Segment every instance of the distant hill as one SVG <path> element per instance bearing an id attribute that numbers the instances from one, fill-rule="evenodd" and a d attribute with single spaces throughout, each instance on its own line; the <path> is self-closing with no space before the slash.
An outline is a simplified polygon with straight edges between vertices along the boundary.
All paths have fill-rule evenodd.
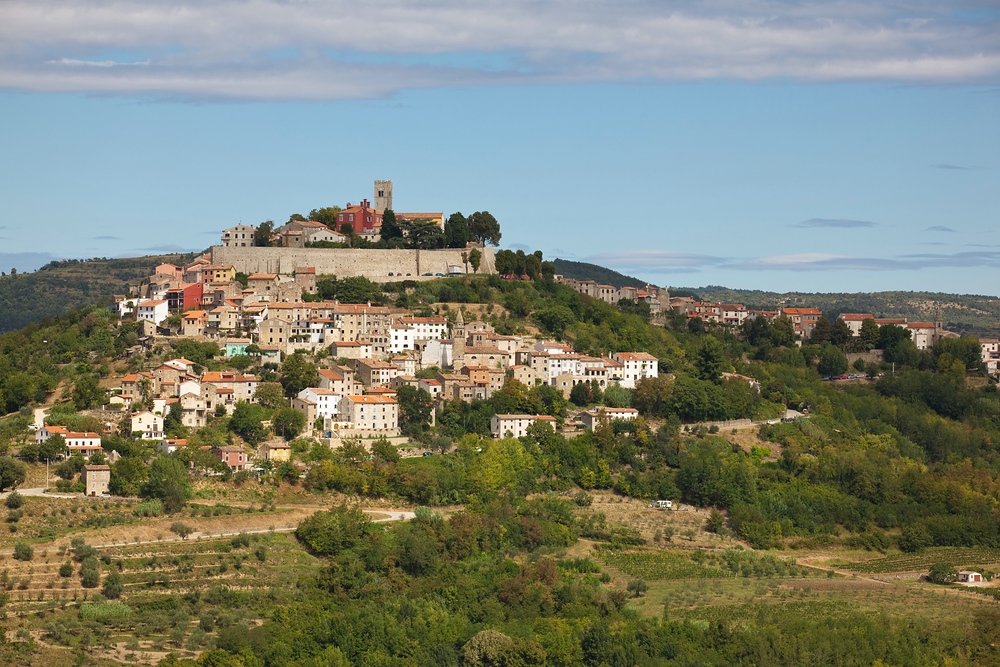
<path id="1" fill-rule="evenodd" d="M 735 289 L 719 286 L 708 286 L 697 288 L 671 288 L 671 295 L 684 291 L 693 291 L 706 301 L 743 304 L 752 309 L 771 309 L 777 306 L 814 306 L 831 319 L 842 313 L 871 313 L 878 317 L 904 317 L 911 321 L 933 321 L 937 307 L 941 308 L 945 328 L 952 331 L 982 336 L 996 336 L 1000 325 L 1000 297 L 980 295 L 960 295 L 944 293 L 895 291 L 864 293 L 813 293 L 791 292 L 782 293 Z"/>
<path id="2" fill-rule="evenodd" d="M 555 266 L 556 273 L 575 280 L 593 280 L 601 284 L 611 285 L 616 288 L 627 286 L 641 288 L 646 286 L 647 282 L 598 265 L 561 259 L 556 259 L 552 261 Z"/>
<path id="3" fill-rule="evenodd" d="M 34 272 L 0 277 L 0 333 L 19 329 L 44 317 L 60 314 L 72 309 L 107 300 L 113 295 L 126 293 L 127 286 L 136 284 L 151 274 L 154 267 L 163 262 L 184 263 L 195 256 L 188 254 L 118 259 L 70 260 L 51 263 Z"/>

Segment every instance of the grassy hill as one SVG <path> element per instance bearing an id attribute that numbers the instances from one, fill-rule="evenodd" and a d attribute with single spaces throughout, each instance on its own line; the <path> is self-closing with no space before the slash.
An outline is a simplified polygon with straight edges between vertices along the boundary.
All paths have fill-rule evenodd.
<path id="1" fill-rule="evenodd" d="M 554 259 L 553 263 L 556 269 L 556 273 L 575 280 L 593 280 L 601 284 L 611 285 L 618 289 L 625 285 L 640 288 L 646 287 L 647 282 L 598 265 L 561 259 Z"/>
<path id="2" fill-rule="evenodd" d="M 32 273 L 0 277 L 0 332 L 17 330 L 44 317 L 61 314 L 70 310 L 106 300 L 113 294 L 125 292 L 129 284 L 135 284 L 151 274 L 154 267 L 165 261 L 177 263 L 191 260 L 192 255 L 165 255 L 118 259 L 71 260 L 51 263 Z"/>
<path id="3" fill-rule="evenodd" d="M 871 313 L 879 317 L 905 317 L 911 321 L 933 321 L 936 308 L 941 308 L 945 326 L 948 330 L 976 335 L 996 335 L 1000 324 L 1000 298 L 986 295 L 959 295 L 946 293 L 893 291 L 864 293 L 815 293 L 789 292 L 783 293 L 735 289 L 719 286 L 708 286 L 693 289 L 703 300 L 730 303 L 742 303 L 752 309 L 769 309 L 779 305 L 790 306 L 812 306 L 818 308 L 828 317 L 834 318 L 841 313 Z"/>

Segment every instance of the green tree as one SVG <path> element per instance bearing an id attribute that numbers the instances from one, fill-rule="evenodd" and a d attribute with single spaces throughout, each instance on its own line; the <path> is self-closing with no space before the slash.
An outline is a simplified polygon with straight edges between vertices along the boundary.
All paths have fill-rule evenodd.
<path id="1" fill-rule="evenodd" d="M 162 456 L 155 459 L 149 467 L 148 477 L 142 488 L 142 497 L 157 498 L 163 501 L 164 508 L 169 514 L 180 510 L 186 501 L 194 495 L 190 485 L 188 470 L 180 460 L 171 456 Z"/>
<path id="2" fill-rule="evenodd" d="M 255 402 L 260 406 L 271 409 L 275 409 L 288 406 L 288 402 L 281 384 L 276 382 L 261 382 L 258 385 L 254 395 Z"/>
<path id="3" fill-rule="evenodd" d="M 273 221 L 269 220 L 260 224 L 254 232 L 254 245 L 260 247 L 268 247 L 272 245 L 271 237 L 273 233 L 274 225 Z"/>
<path id="4" fill-rule="evenodd" d="M 68 453 L 68 448 L 62 435 L 56 434 L 48 438 L 38 446 L 38 456 L 39 460 L 54 461 L 64 456 Z"/>
<path id="5" fill-rule="evenodd" d="M 847 371 L 848 367 L 847 359 L 841 351 L 831 343 L 825 343 L 821 349 L 817 370 L 822 376 L 835 376 L 840 375 Z"/>
<path id="6" fill-rule="evenodd" d="M 433 397 L 425 390 L 416 388 L 410 385 L 401 385 L 397 391 L 397 398 L 399 413 L 399 424 L 402 432 L 409 437 L 415 437 L 424 432 L 430 426 L 431 413 L 433 409 Z"/>
<path id="7" fill-rule="evenodd" d="M 394 211 L 390 209 L 386 209 L 383 213 L 381 229 L 381 239 L 387 241 L 398 238 L 404 238 L 403 230 L 397 222 Z"/>
<path id="8" fill-rule="evenodd" d="M 183 539 L 181 540 L 186 540 L 195 531 L 192 527 L 182 522 L 174 522 L 170 527 L 171 532 L 175 533 Z"/>
<path id="9" fill-rule="evenodd" d="M 944 584 L 951 583 L 957 580 L 958 573 L 954 567 L 949 563 L 942 562 L 938 562 L 931 565 L 927 578 L 929 582 L 937 584 Z"/>
<path id="10" fill-rule="evenodd" d="M 711 382 L 717 382 L 721 381 L 725 355 L 722 345 L 713 335 L 704 337 L 695 357 L 694 364 L 699 378 Z"/>
<path id="11" fill-rule="evenodd" d="M 874 320 L 874 318 L 867 318 L 862 321 L 859 333 L 859 340 L 862 346 L 868 350 L 874 349 L 878 345 L 879 339 L 879 326 Z"/>
<path id="12" fill-rule="evenodd" d="M 500 226 L 495 217 L 486 211 L 472 213 L 467 220 L 470 238 L 480 243 L 485 244 L 489 243 L 494 246 L 498 246 L 501 238 Z"/>
<path id="13" fill-rule="evenodd" d="M 631 407 L 633 400 L 633 392 L 626 388 L 622 387 L 617 383 L 611 383 L 604 392 L 604 403 L 609 407 L 619 407 L 617 408 Z"/>
<path id="14" fill-rule="evenodd" d="M 74 406 L 79 410 L 84 410 L 100 404 L 103 393 L 100 389 L 97 380 L 93 375 L 88 373 L 78 376 L 74 384 L 74 389 L 72 395 Z"/>
<path id="15" fill-rule="evenodd" d="M 593 398 L 590 384 L 586 382 L 580 382 L 572 387 L 570 394 L 570 401 L 575 405 L 579 407 L 585 407 L 591 403 Z"/>
<path id="16" fill-rule="evenodd" d="M 262 413 L 260 407 L 243 401 L 238 401 L 233 413 L 228 422 L 228 429 L 234 432 L 254 447 L 266 438 L 266 430 L 262 423 Z"/>
<path id="17" fill-rule="evenodd" d="M 337 215 L 343 208 L 334 205 L 333 207 L 323 207 L 310 211 L 309 215 L 309 219 L 315 221 L 320 222 L 332 230 L 337 230 Z"/>
<path id="18" fill-rule="evenodd" d="M 477 273 L 482 261 L 482 252 L 477 248 L 473 248 L 469 253 L 468 257 L 474 273 Z"/>
<path id="19" fill-rule="evenodd" d="M 105 579 L 102 589 L 102 594 L 108 599 L 116 599 L 120 598 L 125 589 L 124 580 L 117 568 L 112 567 Z"/>
<path id="20" fill-rule="evenodd" d="M 286 397 L 294 397 L 305 388 L 319 386 L 319 375 L 315 365 L 307 361 L 304 355 L 299 352 L 288 356 L 282 365 L 279 380 L 284 389 Z"/>
<path id="21" fill-rule="evenodd" d="M 164 420 L 164 432 L 167 437 L 174 438 L 182 438 L 186 435 L 187 429 L 183 424 L 182 420 L 183 414 L 183 408 L 179 401 L 171 405 Z"/>
<path id="22" fill-rule="evenodd" d="M 0 493 L 7 489 L 13 489 L 23 484 L 26 478 L 27 470 L 27 466 L 21 461 L 7 457 L 0 457 Z"/>
<path id="23" fill-rule="evenodd" d="M 290 407 L 277 409 L 272 417 L 272 426 L 275 432 L 279 434 L 286 440 L 292 440 L 304 430 L 306 425 L 306 419 L 305 414 Z"/>
<path id="24" fill-rule="evenodd" d="M 109 486 L 110 493 L 120 496 L 138 496 L 148 474 L 148 468 L 143 458 L 138 456 L 125 456 L 111 466 L 111 472 Z"/>
<path id="25" fill-rule="evenodd" d="M 350 506 L 344 503 L 327 511 L 320 511 L 300 523 L 296 531 L 296 537 L 304 543 L 310 551 L 318 555 L 327 556 L 334 556 L 366 540 L 380 530 L 361 510 L 359 506 Z"/>
<path id="26" fill-rule="evenodd" d="M 469 228 L 465 218 L 460 212 L 455 212 L 449 216 L 444 225 L 444 234 L 447 247 L 452 248 L 465 248 L 470 240 Z"/>
<path id="27" fill-rule="evenodd" d="M 22 541 L 15 542 L 13 556 L 15 560 L 24 561 L 30 561 L 33 559 L 34 551 L 32 546 L 28 542 Z"/>

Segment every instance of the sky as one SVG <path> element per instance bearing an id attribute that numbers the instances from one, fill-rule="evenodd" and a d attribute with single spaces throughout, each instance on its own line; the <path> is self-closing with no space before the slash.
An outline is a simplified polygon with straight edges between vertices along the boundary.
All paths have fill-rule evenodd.
<path id="1" fill-rule="evenodd" d="M 0 0 L 0 269 L 32 270 L 53 259 L 128 256 L 206 249 L 232 224 L 287 220 L 290 214 L 372 198 L 374 179 L 394 180 L 394 207 L 404 211 L 491 211 L 502 225 L 501 247 L 600 264 L 666 287 L 712 285 L 781 291 L 924 290 L 997 295 L 1000 291 L 1000 5 L 995 1 L 747 1 L 545 0 L 422 1 L 204 0 L 198 1 Z"/>

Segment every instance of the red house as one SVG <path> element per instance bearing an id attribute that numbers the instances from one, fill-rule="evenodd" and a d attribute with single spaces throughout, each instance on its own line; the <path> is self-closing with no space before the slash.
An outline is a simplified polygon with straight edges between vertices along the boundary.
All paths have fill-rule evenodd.
<path id="1" fill-rule="evenodd" d="M 344 224 L 350 224 L 356 234 L 371 234 L 379 230 L 382 224 L 382 211 L 372 208 L 370 202 L 364 198 L 361 203 L 353 206 L 348 203 L 346 208 L 337 214 L 337 231 L 339 232 Z"/>
<path id="2" fill-rule="evenodd" d="M 225 464 L 231 469 L 235 471 L 246 469 L 249 465 L 249 458 L 246 453 L 241 447 L 233 446 L 221 446 L 213 448 L 213 453 Z"/>
<path id="3" fill-rule="evenodd" d="M 203 293 L 203 283 L 183 283 L 168 290 L 165 297 L 170 311 L 181 311 L 193 308 L 198 308 L 202 305 Z"/>

